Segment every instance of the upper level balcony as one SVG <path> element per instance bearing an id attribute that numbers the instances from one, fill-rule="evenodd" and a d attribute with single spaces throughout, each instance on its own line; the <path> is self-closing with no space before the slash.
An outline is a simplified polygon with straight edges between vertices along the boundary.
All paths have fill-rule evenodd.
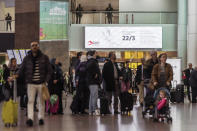
<path id="1" fill-rule="evenodd" d="M 83 11 L 79 12 L 75 11 L 72 11 L 71 14 L 70 19 L 70 23 L 73 24 L 79 24 L 80 15 L 82 15 L 80 24 L 109 24 L 110 19 L 112 20 L 112 24 L 177 24 L 177 12 L 158 12 L 152 11 L 154 12 L 136 11 L 120 11 L 122 12 L 116 11 L 109 11 L 111 12 L 103 11 Z M 110 16 L 111 14 L 112 18 L 110 18 Z"/>

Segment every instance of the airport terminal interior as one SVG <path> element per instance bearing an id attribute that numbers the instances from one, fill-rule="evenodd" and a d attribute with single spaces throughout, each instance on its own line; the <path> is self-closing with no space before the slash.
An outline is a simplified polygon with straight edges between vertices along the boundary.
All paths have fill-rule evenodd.
<path id="1" fill-rule="evenodd" d="M 0 131 L 115 131 L 196 131 L 197 125 L 197 35 L 197 0 L 0 0 Z"/>

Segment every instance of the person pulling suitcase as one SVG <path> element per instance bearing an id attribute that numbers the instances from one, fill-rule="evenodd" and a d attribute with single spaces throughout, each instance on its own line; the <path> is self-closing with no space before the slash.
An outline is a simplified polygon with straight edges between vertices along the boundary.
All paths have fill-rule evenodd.
<path id="1" fill-rule="evenodd" d="M 2 112 L 2 118 L 3 122 L 5 125 L 5 127 L 10 127 L 10 126 L 14 127 L 17 126 L 18 116 L 18 109 L 17 94 L 17 88 L 16 79 L 14 79 L 12 83 L 13 83 L 13 99 L 10 98 L 9 101 L 5 101 L 3 105 Z"/>

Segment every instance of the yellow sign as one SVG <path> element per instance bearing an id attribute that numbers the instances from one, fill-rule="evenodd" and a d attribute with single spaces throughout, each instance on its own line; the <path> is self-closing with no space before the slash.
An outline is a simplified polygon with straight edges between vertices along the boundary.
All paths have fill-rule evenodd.
<path id="1" fill-rule="evenodd" d="M 136 69 L 137 67 L 137 63 L 130 63 L 132 64 L 131 67 L 132 68 Z"/>
<path id="2" fill-rule="evenodd" d="M 129 51 L 125 51 L 125 59 L 130 59 L 131 57 L 131 53 Z"/>
<path id="3" fill-rule="evenodd" d="M 144 57 L 144 56 L 143 52 L 138 52 L 138 59 L 140 59 Z"/>
<path id="4" fill-rule="evenodd" d="M 132 59 L 137 59 L 137 52 L 131 52 L 131 55 Z"/>

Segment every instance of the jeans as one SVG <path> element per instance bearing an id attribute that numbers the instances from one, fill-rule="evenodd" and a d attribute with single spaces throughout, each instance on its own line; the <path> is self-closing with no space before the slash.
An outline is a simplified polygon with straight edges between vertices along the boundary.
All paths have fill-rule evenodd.
<path id="1" fill-rule="evenodd" d="M 120 91 L 118 83 L 118 81 L 116 81 L 115 85 L 114 89 L 115 87 L 115 91 L 111 92 L 107 92 L 107 95 L 109 103 L 109 107 L 111 107 L 112 100 L 112 96 L 114 96 L 114 112 L 118 112 L 118 101 L 119 103 L 118 98 L 120 94 Z"/>
<path id="2" fill-rule="evenodd" d="M 97 106 L 98 92 L 98 85 L 94 84 L 95 85 L 89 85 L 90 94 L 89 105 L 89 113 L 91 113 L 95 112 L 96 108 L 97 110 Z"/>

